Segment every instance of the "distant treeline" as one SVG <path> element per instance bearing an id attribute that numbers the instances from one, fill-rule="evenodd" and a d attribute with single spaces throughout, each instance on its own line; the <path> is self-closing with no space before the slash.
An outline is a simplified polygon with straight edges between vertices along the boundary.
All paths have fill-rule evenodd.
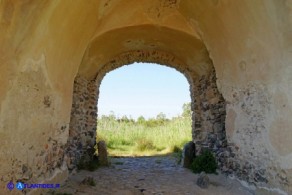
<path id="1" fill-rule="evenodd" d="M 173 119 L 168 119 L 164 113 L 162 112 L 161 112 L 154 118 L 145 119 L 145 117 L 141 116 L 136 119 L 136 120 L 132 118 L 125 115 L 121 117 L 120 118 L 116 116 L 114 112 L 110 112 L 112 113 L 108 115 L 103 115 L 98 119 L 101 121 L 116 121 L 120 123 L 125 123 L 140 124 L 144 125 L 148 127 L 153 127 L 161 125 L 163 125 L 168 122 L 174 120 L 176 120 L 182 118 L 187 118 L 191 119 L 191 103 L 184 103 L 182 107 L 182 114 L 176 117 L 171 118 Z"/>

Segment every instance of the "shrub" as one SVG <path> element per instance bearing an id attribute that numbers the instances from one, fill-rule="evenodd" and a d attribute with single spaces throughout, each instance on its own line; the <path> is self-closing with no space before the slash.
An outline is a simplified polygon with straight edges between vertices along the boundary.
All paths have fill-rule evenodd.
<path id="1" fill-rule="evenodd" d="M 196 157 L 191 165 L 191 168 L 194 173 L 200 173 L 204 171 L 206 173 L 216 173 L 217 165 L 216 160 L 212 153 L 208 150 L 206 150 L 200 155 Z"/>
<path id="2" fill-rule="evenodd" d="M 176 159 L 177 164 L 181 164 L 182 158 L 182 149 L 177 146 L 174 146 L 172 150 L 173 150 L 173 155 Z"/>
<path id="3" fill-rule="evenodd" d="M 78 170 L 82 170 L 95 171 L 97 169 L 98 169 L 99 166 L 98 157 L 94 156 L 94 158 L 89 161 L 88 162 L 85 158 L 81 158 L 78 164 L 77 165 Z"/>
<path id="4" fill-rule="evenodd" d="M 152 150 L 156 149 L 155 148 L 155 147 L 152 141 L 150 140 L 144 139 L 142 138 L 136 141 L 136 145 L 137 143 L 136 147 L 139 151 Z"/>
<path id="5" fill-rule="evenodd" d="M 172 152 L 175 153 L 182 153 L 182 149 L 178 146 L 176 145 L 172 147 Z"/>

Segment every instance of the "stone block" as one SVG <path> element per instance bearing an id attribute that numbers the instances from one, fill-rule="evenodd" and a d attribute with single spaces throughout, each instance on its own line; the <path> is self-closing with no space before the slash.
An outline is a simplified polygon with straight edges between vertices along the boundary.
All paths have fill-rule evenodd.
<path id="1" fill-rule="evenodd" d="M 98 151 L 98 157 L 99 165 L 104 166 L 108 166 L 109 164 L 108 160 L 108 156 L 107 149 L 105 141 L 100 141 L 97 143 Z"/>
<path id="2" fill-rule="evenodd" d="M 199 178 L 198 178 L 196 183 L 200 188 L 207 189 L 209 185 L 210 181 L 208 176 L 207 176 L 205 172 L 201 172 L 203 173 L 200 173 Z"/>
<path id="3" fill-rule="evenodd" d="M 191 141 L 189 142 L 184 145 L 183 152 L 182 162 L 183 167 L 188 168 L 190 168 L 193 161 L 196 155 L 196 151 L 195 144 Z"/>

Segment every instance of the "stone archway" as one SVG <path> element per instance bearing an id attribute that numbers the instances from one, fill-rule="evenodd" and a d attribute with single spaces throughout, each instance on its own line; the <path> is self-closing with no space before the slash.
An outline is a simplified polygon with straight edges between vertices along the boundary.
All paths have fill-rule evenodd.
<path id="1" fill-rule="evenodd" d="M 97 105 L 99 93 L 99 86 L 104 76 L 109 72 L 124 65 L 130 64 L 136 62 L 142 62 L 157 63 L 171 67 L 182 73 L 187 79 L 190 85 L 192 116 L 192 139 L 196 146 L 197 153 L 200 153 L 203 148 L 207 148 L 215 152 L 215 154 L 220 154 L 219 150 L 226 148 L 227 144 L 225 130 L 225 103 L 223 98 L 217 88 L 214 68 L 211 68 L 206 74 L 198 76 L 197 72 L 188 69 L 184 63 L 174 55 L 163 51 L 147 50 L 136 50 L 123 53 L 115 57 L 103 65 L 98 72 L 93 80 L 88 80 L 80 75 L 75 78 L 73 100 L 69 132 L 68 151 L 69 161 L 68 165 L 69 169 L 73 169 L 81 158 L 89 158 L 92 154 L 90 149 L 94 147 L 95 143 L 97 119 Z"/>
<path id="2" fill-rule="evenodd" d="M 276 188 L 291 193 L 292 170 L 291 117 L 292 113 L 291 92 L 291 64 L 292 60 L 291 56 L 291 1 L 271 0 L 267 1 L 199 0 L 138 0 L 44 1 L 16 1 L 2 0 L 0 4 L 0 75 L 0 117 L 1 153 L 0 157 L 1 189 L 6 189 L 7 182 L 24 180 L 29 182 L 62 181 L 67 177 L 67 166 L 70 155 L 75 147 L 82 149 L 88 145 L 93 144 L 88 124 L 94 129 L 94 113 L 89 117 L 91 109 L 89 101 L 95 101 L 97 94 L 90 94 L 91 88 L 96 88 L 95 78 L 100 70 L 113 59 L 121 54 L 138 50 L 143 51 L 160 51 L 174 55 L 183 62 L 184 68 L 191 71 L 191 77 L 194 94 L 192 105 L 195 112 L 193 135 L 195 142 L 203 147 L 217 147 L 216 143 L 226 145 L 224 134 L 215 135 L 208 132 L 224 132 L 224 125 L 219 125 L 225 117 L 225 107 L 223 98 L 215 87 L 216 75 L 219 90 L 226 101 L 226 130 L 228 142 L 228 151 L 217 157 L 220 162 L 231 156 L 225 167 L 241 179 L 253 184 L 267 188 Z M 71 128 L 74 121 L 80 125 L 77 132 L 71 130 L 68 137 L 74 78 L 75 84 L 72 113 L 79 113 L 80 117 L 71 118 Z M 81 131 L 87 137 L 77 138 Z"/>

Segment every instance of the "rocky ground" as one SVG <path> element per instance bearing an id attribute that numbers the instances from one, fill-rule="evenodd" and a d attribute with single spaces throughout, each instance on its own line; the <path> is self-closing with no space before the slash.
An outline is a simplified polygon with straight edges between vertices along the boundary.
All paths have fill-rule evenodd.
<path id="1" fill-rule="evenodd" d="M 143 194 L 160 195 L 192 195 L 196 194 L 201 195 L 209 194 L 224 195 L 242 195 L 253 194 L 253 193 L 241 185 L 237 180 L 233 180 L 223 175 L 208 175 L 210 182 L 208 188 L 204 189 L 200 188 L 196 183 L 199 176 L 200 175 L 192 173 L 189 169 L 185 169 L 178 165 L 175 158 L 171 156 L 160 156 L 156 157 L 145 157 L 133 158 L 129 157 L 125 158 L 111 158 L 111 166 L 107 167 L 102 167 L 93 172 L 85 171 L 81 171 L 71 176 L 65 184 L 57 191 L 49 194 L 72 194 L 83 195 L 87 194 L 116 195 L 139 195 Z M 81 182 L 88 177 L 93 178 L 94 182 Z"/>

